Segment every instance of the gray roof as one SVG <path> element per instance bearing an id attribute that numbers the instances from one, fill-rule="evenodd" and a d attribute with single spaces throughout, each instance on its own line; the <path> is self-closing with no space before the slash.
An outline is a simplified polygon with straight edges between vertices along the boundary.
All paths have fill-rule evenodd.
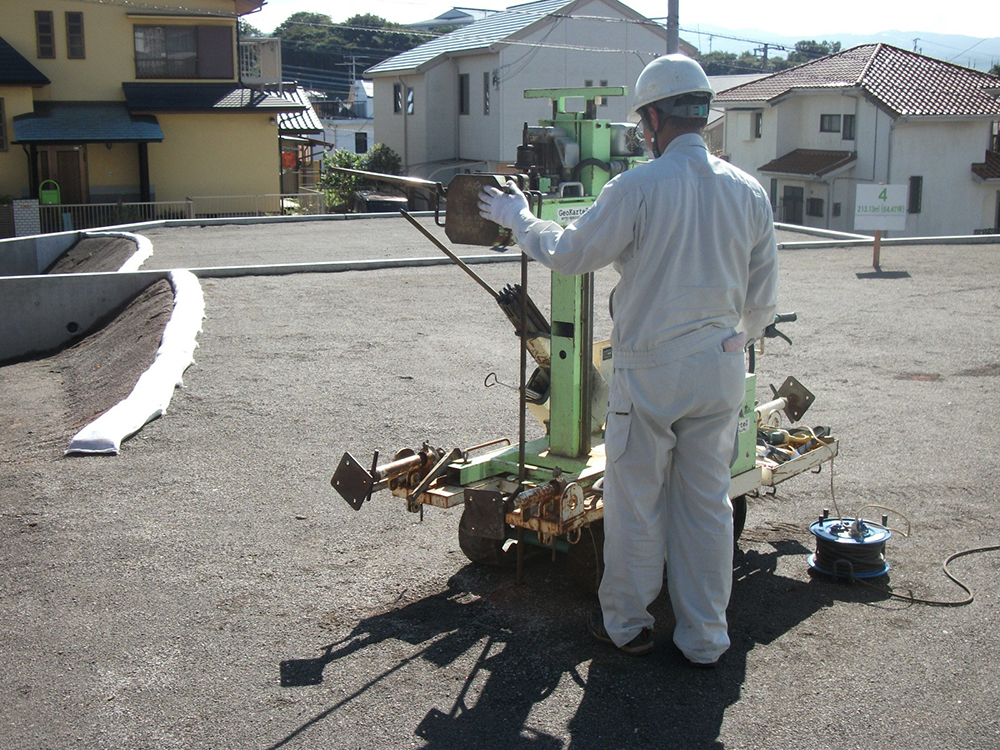
<path id="1" fill-rule="evenodd" d="M 155 116 L 130 114 L 124 102 L 55 102 L 35 101 L 34 112 L 13 117 L 15 142 L 48 144 L 73 143 L 158 142 L 165 138 Z"/>
<path id="2" fill-rule="evenodd" d="M 50 83 L 49 79 L 30 62 L 8 43 L 0 37 L 0 84 L 15 85 L 44 85 Z"/>
<path id="3" fill-rule="evenodd" d="M 303 134 L 310 133 L 315 134 L 324 132 L 324 128 L 305 91 L 301 86 L 293 88 L 285 88 L 282 92 L 273 91 L 269 92 L 295 104 L 302 105 L 303 110 L 295 112 L 282 112 L 277 115 L 279 134 Z"/>
<path id="4" fill-rule="evenodd" d="M 305 105 L 287 100 L 276 94 L 243 87 L 235 83 L 140 83 L 124 82 L 122 86 L 129 110 L 152 112 L 217 112 L 224 113 L 244 111 L 302 111 Z"/>
<path id="5" fill-rule="evenodd" d="M 574 4 L 578 0 L 542 0 L 510 7 L 505 11 L 501 11 L 381 62 L 365 71 L 365 76 L 370 76 L 408 70 L 415 70 L 441 56 L 450 53 L 484 49 L 502 41 L 564 7 Z"/>

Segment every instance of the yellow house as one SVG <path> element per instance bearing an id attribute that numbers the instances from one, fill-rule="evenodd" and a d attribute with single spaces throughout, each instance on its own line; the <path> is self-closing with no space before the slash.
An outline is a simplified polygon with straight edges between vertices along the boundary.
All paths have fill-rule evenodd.
<path id="1" fill-rule="evenodd" d="M 240 195 L 280 193 L 279 115 L 304 110 L 303 104 L 241 84 L 239 75 L 237 18 L 261 7 L 265 0 L 0 0 L 0 192 L 0 196 L 35 197 L 58 186 L 61 204 L 125 201 L 172 201 L 198 195 Z"/>

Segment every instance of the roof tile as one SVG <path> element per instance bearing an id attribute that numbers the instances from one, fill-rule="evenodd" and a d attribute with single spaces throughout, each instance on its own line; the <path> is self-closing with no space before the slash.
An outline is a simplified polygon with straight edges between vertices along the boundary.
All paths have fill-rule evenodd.
<path id="1" fill-rule="evenodd" d="M 824 88 L 858 88 L 896 116 L 963 116 L 1000 115 L 1000 103 L 995 92 L 1000 86 L 1000 78 L 885 44 L 871 44 L 858 46 L 772 75 L 721 93 L 715 98 L 718 103 L 769 102 L 796 90 Z"/>
<path id="2" fill-rule="evenodd" d="M 415 69 L 444 54 L 485 48 L 501 41 L 576 0 L 542 0 L 535 2 L 514 6 L 505 11 L 498 12 L 390 58 L 366 70 L 365 76 Z"/>
<path id="3" fill-rule="evenodd" d="M 760 167 L 758 171 L 765 172 L 801 175 L 820 177 L 855 162 L 857 158 L 857 152 L 802 149 L 796 149 Z"/>

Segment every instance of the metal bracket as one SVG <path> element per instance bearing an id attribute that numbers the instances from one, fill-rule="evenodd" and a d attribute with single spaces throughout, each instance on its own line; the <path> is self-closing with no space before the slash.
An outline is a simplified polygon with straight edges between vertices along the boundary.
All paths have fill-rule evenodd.
<path id="1" fill-rule="evenodd" d="M 480 490 L 468 488 L 465 491 L 465 508 L 461 518 L 460 525 L 462 531 L 470 536 L 501 540 L 506 538 L 506 506 L 503 494 L 493 490 Z"/>
<path id="2" fill-rule="evenodd" d="M 787 405 L 783 411 L 792 422 L 796 422 L 802 418 L 815 399 L 814 395 L 793 377 L 789 375 L 777 391 L 771 386 L 776 398 L 786 398 Z"/>
<path id="3" fill-rule="evenodd" d="M 331 479 L 331 484 L 348 504 L 357 512 L 367 500 L 370 499 L 375 481 L 373 476 L 349 453 L 345 453 Z"/>

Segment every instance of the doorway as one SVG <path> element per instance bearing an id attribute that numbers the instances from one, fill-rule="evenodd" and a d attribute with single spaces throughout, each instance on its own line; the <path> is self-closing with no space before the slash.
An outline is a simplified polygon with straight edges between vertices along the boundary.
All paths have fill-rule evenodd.
<path id="1" fill-rule="evenodd" d="M 59 184 L 61 204 L 86 204 L 89 200 L 86 153 L 86 145 L 67 145 L 65 146 L 52 146 L 40 148 L 38 152 L 40 181 L 52 180 Z"/>
<path id="2" fill-rule="evenodd" d="M 784 186 L 783 190 L 782 207 L 782 217 L 784 222 L 792 224 L 802 225 L 804 218 L 803 210 L 804 208 L 804 188 L 800 187 Z"/>

